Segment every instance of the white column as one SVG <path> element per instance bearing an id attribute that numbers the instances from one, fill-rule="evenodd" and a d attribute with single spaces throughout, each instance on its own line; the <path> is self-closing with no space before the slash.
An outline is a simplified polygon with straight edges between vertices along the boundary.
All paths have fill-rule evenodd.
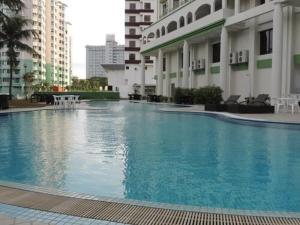
<path id="1" fill-rule="evenodd" d="M 183 88 L 188 88 L 188 83 L 189 67 L 189 45 L 187 41 L 184 41 L 183 50 L 183 84 Z"/>
<path id="2" fill-rule="evenodd" d="M 177 63 L 176 61 L 177 65 L 177 87 L 181 87 L 181 76 L 180 78 L 181 72 L 180 57 L 180 51 L 178 48 L 177 53 L 176 59 Z"/>
<path id="3" fill-rule="evenodd" d="M 171 97 L 171 86 L 170 71 L 170 53 L 166 53 L 165 55 L 166 61 L 166 97 Z"/>
<path id="4" fill-rule="evenodd" d="M 255 92 L 254 88 L 254 84 L 255 74 L 257 73 L 256 58 L 257 53 L 256 50 L 256 34 L 257 36 L 256 27 L 256 19 L 254 18 L 251 22 L 249 30 L 249 70 L 249 83 L 250 93 L 248 93 L 252 96 L 254 96 L 254 92 Z"/>
<path id="5" fill-rule="evenodd" d="M 145 59 L 143 55 L 141 55 L 141 89 L 140 94 L 143 96 L 145 96 Z"/>
<path id="6" fill-rule="evenodd" d="M 211 45 L 209 40 L 208 38 L 206 42 L 205 53 L 205 74 L 207 77 L 205 78 L 207 78 L 206 82 L 207 82 L 206 84 L 202 84 L 203 86 L 210 85 L 210 69 L 211 53 Z"/>
<path id="7" fill-rule="evenodd" d="M 227 9 L 227 0 L 222 0 L 222 9 Z"/>
<path id="8" fill-rule="evenodd" d="M 194 73 L 192 67 L 192 61 L 194 61 L 196 67 L 196 62 L 194 54 L 194 49 L 192 45 L 190 48 L 190 61 L 191 63 L 189 73 L 189 87 L 191 90 L 194 86 Z"/>
<path id="9" fill-rule="evenodd" d="M 159 49 L 158 54 L 158 60 L 157 65 L 158 63 L 158 95 L 163 95 L 163 53 L 161 49 Z"/>
<path id="10" fill-rule="evenodd" d="M 240 0 L 235 0 L 235 15 L 239 14 L 240 12 Z"/>
<path id="11" fill-rule="evenodd" d="M 282 44 L 283 40 L 283 15 L 282 6 L 280 2 L 275 1 L 274 4 L 273 26 L 273 50 L 272 69 L 271 90 L 271 97 L 274 98 L 281 97 L 282 72 L 282 56 L 283 48 Z"/>
<path id="12" fill-rule="evenodd" d="M 221 51 L 220 74 L 220 85 L 224 92 L 223 95 L 223 96 L 225 100 L 228 96 L 227 79 L 228 61 L 228 56 L 229 56 L 228 52 L 229 48 L 228 45 L 229 43 L 228 32 L 227 28 L 223 26 L 221 34 Z"/>

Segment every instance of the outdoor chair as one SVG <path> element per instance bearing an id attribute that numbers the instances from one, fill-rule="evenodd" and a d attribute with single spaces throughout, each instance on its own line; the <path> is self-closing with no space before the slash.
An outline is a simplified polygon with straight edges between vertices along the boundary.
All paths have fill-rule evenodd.
<path id="1" fill-rule="evenodd" d="M 287 107 L 290 108 L 291 108 L 291 111 L 293 115 L 297 109 L 297 112 L 299 112 L 299 106 L 298 99 L 296 98 L 292 98 L 288 100 L 287 103 Z"/>
<path id="2" fill-rule="evenodd" d="M 227 104 L 225 105 L 230 104 L 238 104 L 238 101 L 240 97 L 240 95 L 231 95 L 225 102 L 224 100 L 224 104 Z"/>

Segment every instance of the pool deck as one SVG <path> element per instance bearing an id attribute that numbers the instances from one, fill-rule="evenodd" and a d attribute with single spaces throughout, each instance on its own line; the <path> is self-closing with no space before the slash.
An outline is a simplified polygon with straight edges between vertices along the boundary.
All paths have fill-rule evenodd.
<path id="1" fill-rule="evenodd" d="M 197 208 L 169 207 L 166 205 L 157 206 L 141 202 L 135 201 L 122 200 L 118 201 L 113 199 L 99 199 L 91 196 L 69 195 L 61 193 L 52 193 L 48 190 L 44 191 L 40 189 L 30 190 L 25 188 L 0 185 L 0 203 L 34 210 L 38 210 L 47 213 L 61 214 L 75 218 L 84 218 L 89 219 L 89 223 L 82 222 L 77 224 L 110 224 L 155 225 L 198 225 L 196 224 L 214 225 L 300 225 L 300 218 L 295 214 L 286 214 L 274 213 L 274 215 L 268 214 L 259 214 L 255 215 L 246 211 L 244 215 L 238 211 L 230 213 L 221 212 L 206 212 L 202 211 Z M 25 221 L 19 224 L 28 224 L 39 225 L 52 223 L 34 222 L 29 223 Z M 13 221 L 12 218 L 1 215 L 0 220 L 8 220 Z M 107 221 L 101 223 L 98 221 Z M 55 223 L 58 224 L 65 224 L 63 223 Z"/>

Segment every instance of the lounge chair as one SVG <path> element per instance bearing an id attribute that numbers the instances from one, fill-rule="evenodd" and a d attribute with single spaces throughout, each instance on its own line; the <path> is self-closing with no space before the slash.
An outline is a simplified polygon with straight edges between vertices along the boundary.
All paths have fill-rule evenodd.
<path id="1" fill-rule="evenodd" d="M 232 113 L 249 114 L 259 114 L 274 113 L 275 111 L 275 107 L 270 105 L 269 100 L 270 98 L 268 94 L 259 94 L 253 101 L 251 101 L 247 104 L 242 104 L 246 102 L 242 102 L 241 104 L 231 105 L 229 105 L 228 104 L 227 111 Z"/>
<path id="2" fill-rule="evenodd" d="M 238 101 L 238 100 L 240 97 L 240 95 L 231 95 L 228 99 L 221 104 L 205 104 L 205 111 L 212 111 L 223 112 L 227 111 L 227 109 L 228 105 L 232 105 L 239 104 Z"/>

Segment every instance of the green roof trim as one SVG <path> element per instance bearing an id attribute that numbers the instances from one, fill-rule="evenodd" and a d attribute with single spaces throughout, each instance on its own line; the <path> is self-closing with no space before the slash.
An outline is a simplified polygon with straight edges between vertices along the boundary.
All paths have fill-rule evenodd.
<path id="1" fill-rule="evenodd" d="M 294 63 L 298 65 L 300 65 L 300 54 L 298 54 L 294 56 Z"/>
<path id="2" fill-rule="evenodd" d="M 140 53 L 145 54 L 155 50 L 183 41 L 188 38 L 192 37 L 199 34 L 203 35 L 208 33 L 219 28 L 223 27 L 224 23 L 225 23 L 225 19 L 221 19 L 221 20 L 201 28 L 194 31 L 181 36 L 177 38 L 171 40 L 164 43 L 151 48 Z"/>
<path id="3" fill-rule="evenodd" d="M 272 68 L 272 59 L 264 59 L 262 60 L 257 60 L 257 68 L 260 69 L 265 69 Z"/>
<path id="4" fill-rule="evenodd" d="M 211 74 L 220 74 L 220 66 L 212 66 L 210 69 Z"/>

